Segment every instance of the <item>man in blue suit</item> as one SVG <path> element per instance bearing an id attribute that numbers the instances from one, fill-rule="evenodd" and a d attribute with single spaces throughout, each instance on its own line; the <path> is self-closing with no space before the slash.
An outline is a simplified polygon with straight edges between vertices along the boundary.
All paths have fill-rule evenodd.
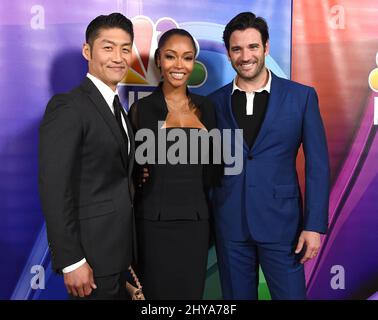
<path id="1" fill-rule="evenodd" d="M 304 270 L 303 264 L 317 255 L 320 245 L 320 234 L 326 233 L 328 218 L 329 183 L 329 171 L 328 154 L 324 129 L 319 111 L 317 95 L 313 88 L 288 80 L 277 77 L 265 65 L 265 58 L 269 53 L 269 38 L 268 27 L 264 19 L 246 11 L 234 17 L 226 26 L 223 37 L 230 61 L 237 74 L 232 82 L 213 93 L 210 97 L 215 106 L 219 129 L 243 129 L 243 140 L 240 145 L 243 150 L 243 168 L 241 173 L 236 175 L 224 175 L 221 186 L 215 189 L 212 197 L 215 223 L 217 254 L 223 294 L 224 299 L 257 299 L 258 275 L 258 266 L 262 267 L 271 295 L 273 299 L 306 299 L 306 292 Z M 296 157 L 301 143 L 305 154 L 305 199 L 303 207 L 296 169 Z M 224 147 L 234 149 L 238 143 Z"/>

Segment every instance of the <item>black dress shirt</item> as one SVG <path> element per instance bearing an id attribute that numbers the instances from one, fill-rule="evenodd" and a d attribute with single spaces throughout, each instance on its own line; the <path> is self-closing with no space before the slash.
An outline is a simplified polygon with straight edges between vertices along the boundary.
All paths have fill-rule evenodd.
<path id="1" fill-rule="evenodd" d="M 232 95 L 232 99 L 231 100 L 233 113 L 237 123 L 240 129 L 243 129 L 243 137 L 250 149 L 252 147 L 260 130 L 262 124 L 265 117 L 266 112 L 269 98 L 269 94 L 267 91 L 257 92 L 255 93 L 253 105 L 254 105 L 253 110 L 254 110 L 252 115 L 247 115 L 246 110 L 246 93 L 239 90 L 235 90 Z"/>

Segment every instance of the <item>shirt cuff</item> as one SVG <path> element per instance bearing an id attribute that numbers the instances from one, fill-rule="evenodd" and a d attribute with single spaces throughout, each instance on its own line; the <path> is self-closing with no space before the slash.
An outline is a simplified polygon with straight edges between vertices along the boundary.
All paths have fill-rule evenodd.
<path id="1" fill-rule="evenodd" d="M 62 269 L 63 274 L 64 273 L 68 273 L 73 271 L 77 269 L 86 263 L 86 259 L 84 257 L 83 259 L 76 263 Z"/>

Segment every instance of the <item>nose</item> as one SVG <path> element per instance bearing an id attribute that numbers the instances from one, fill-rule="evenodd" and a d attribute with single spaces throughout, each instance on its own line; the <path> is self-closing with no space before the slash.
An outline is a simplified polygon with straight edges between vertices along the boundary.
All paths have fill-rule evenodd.
<path id="1" fill-rule="evenodd" d="M 183 62 L 182 64 L 182 60 L 183 59 L 180 58 L 176 59 L 175 67 L 176 66 L 178 68 L 182 68 Z"/>
<path id="2" fill-rule="evenodd" d="M 249 50 L 242 50 L 241 53 L 241 57 L 242 61 L 246 61 L 250 60 L 251 56 L 249 52 Z"/>
<path id="3" fill-rule="evenodd" d="M 113 51 L 112 60 L 115 62 L 121 62 L 122 60 L 122 49 L 116 49 Z"/>

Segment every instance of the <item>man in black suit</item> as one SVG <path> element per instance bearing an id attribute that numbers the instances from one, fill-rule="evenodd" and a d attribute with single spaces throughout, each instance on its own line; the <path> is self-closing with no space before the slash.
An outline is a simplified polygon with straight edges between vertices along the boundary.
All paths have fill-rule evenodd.
<path id="1" fill-rule="evenodd" d="M 55 95 L 48 104 L 40 127 L 39 154 L 39 183 L 42 207 L 45 216 L 53 269 L 64 275 L 64 280 L 68 293 L 73 297 L 85 297 L 91 299 L 113 299 L 126 298 L 125 283 L 128 266 L 132 263 L 134 242 L 133 192 L 131 177 L 134 155 L 134 140 L 128 120 L 118 98 L 117 85 L 125 76 L 131 61 L 131 53 L 134 34 L 131 21 L 118 12 L 105 16 L 98 16 L 88 26 L 86 32 L 86 42 L 83 46 L 83 55 L 88 62 L 88 74 L 79 87 L 66 94 Z"/>

